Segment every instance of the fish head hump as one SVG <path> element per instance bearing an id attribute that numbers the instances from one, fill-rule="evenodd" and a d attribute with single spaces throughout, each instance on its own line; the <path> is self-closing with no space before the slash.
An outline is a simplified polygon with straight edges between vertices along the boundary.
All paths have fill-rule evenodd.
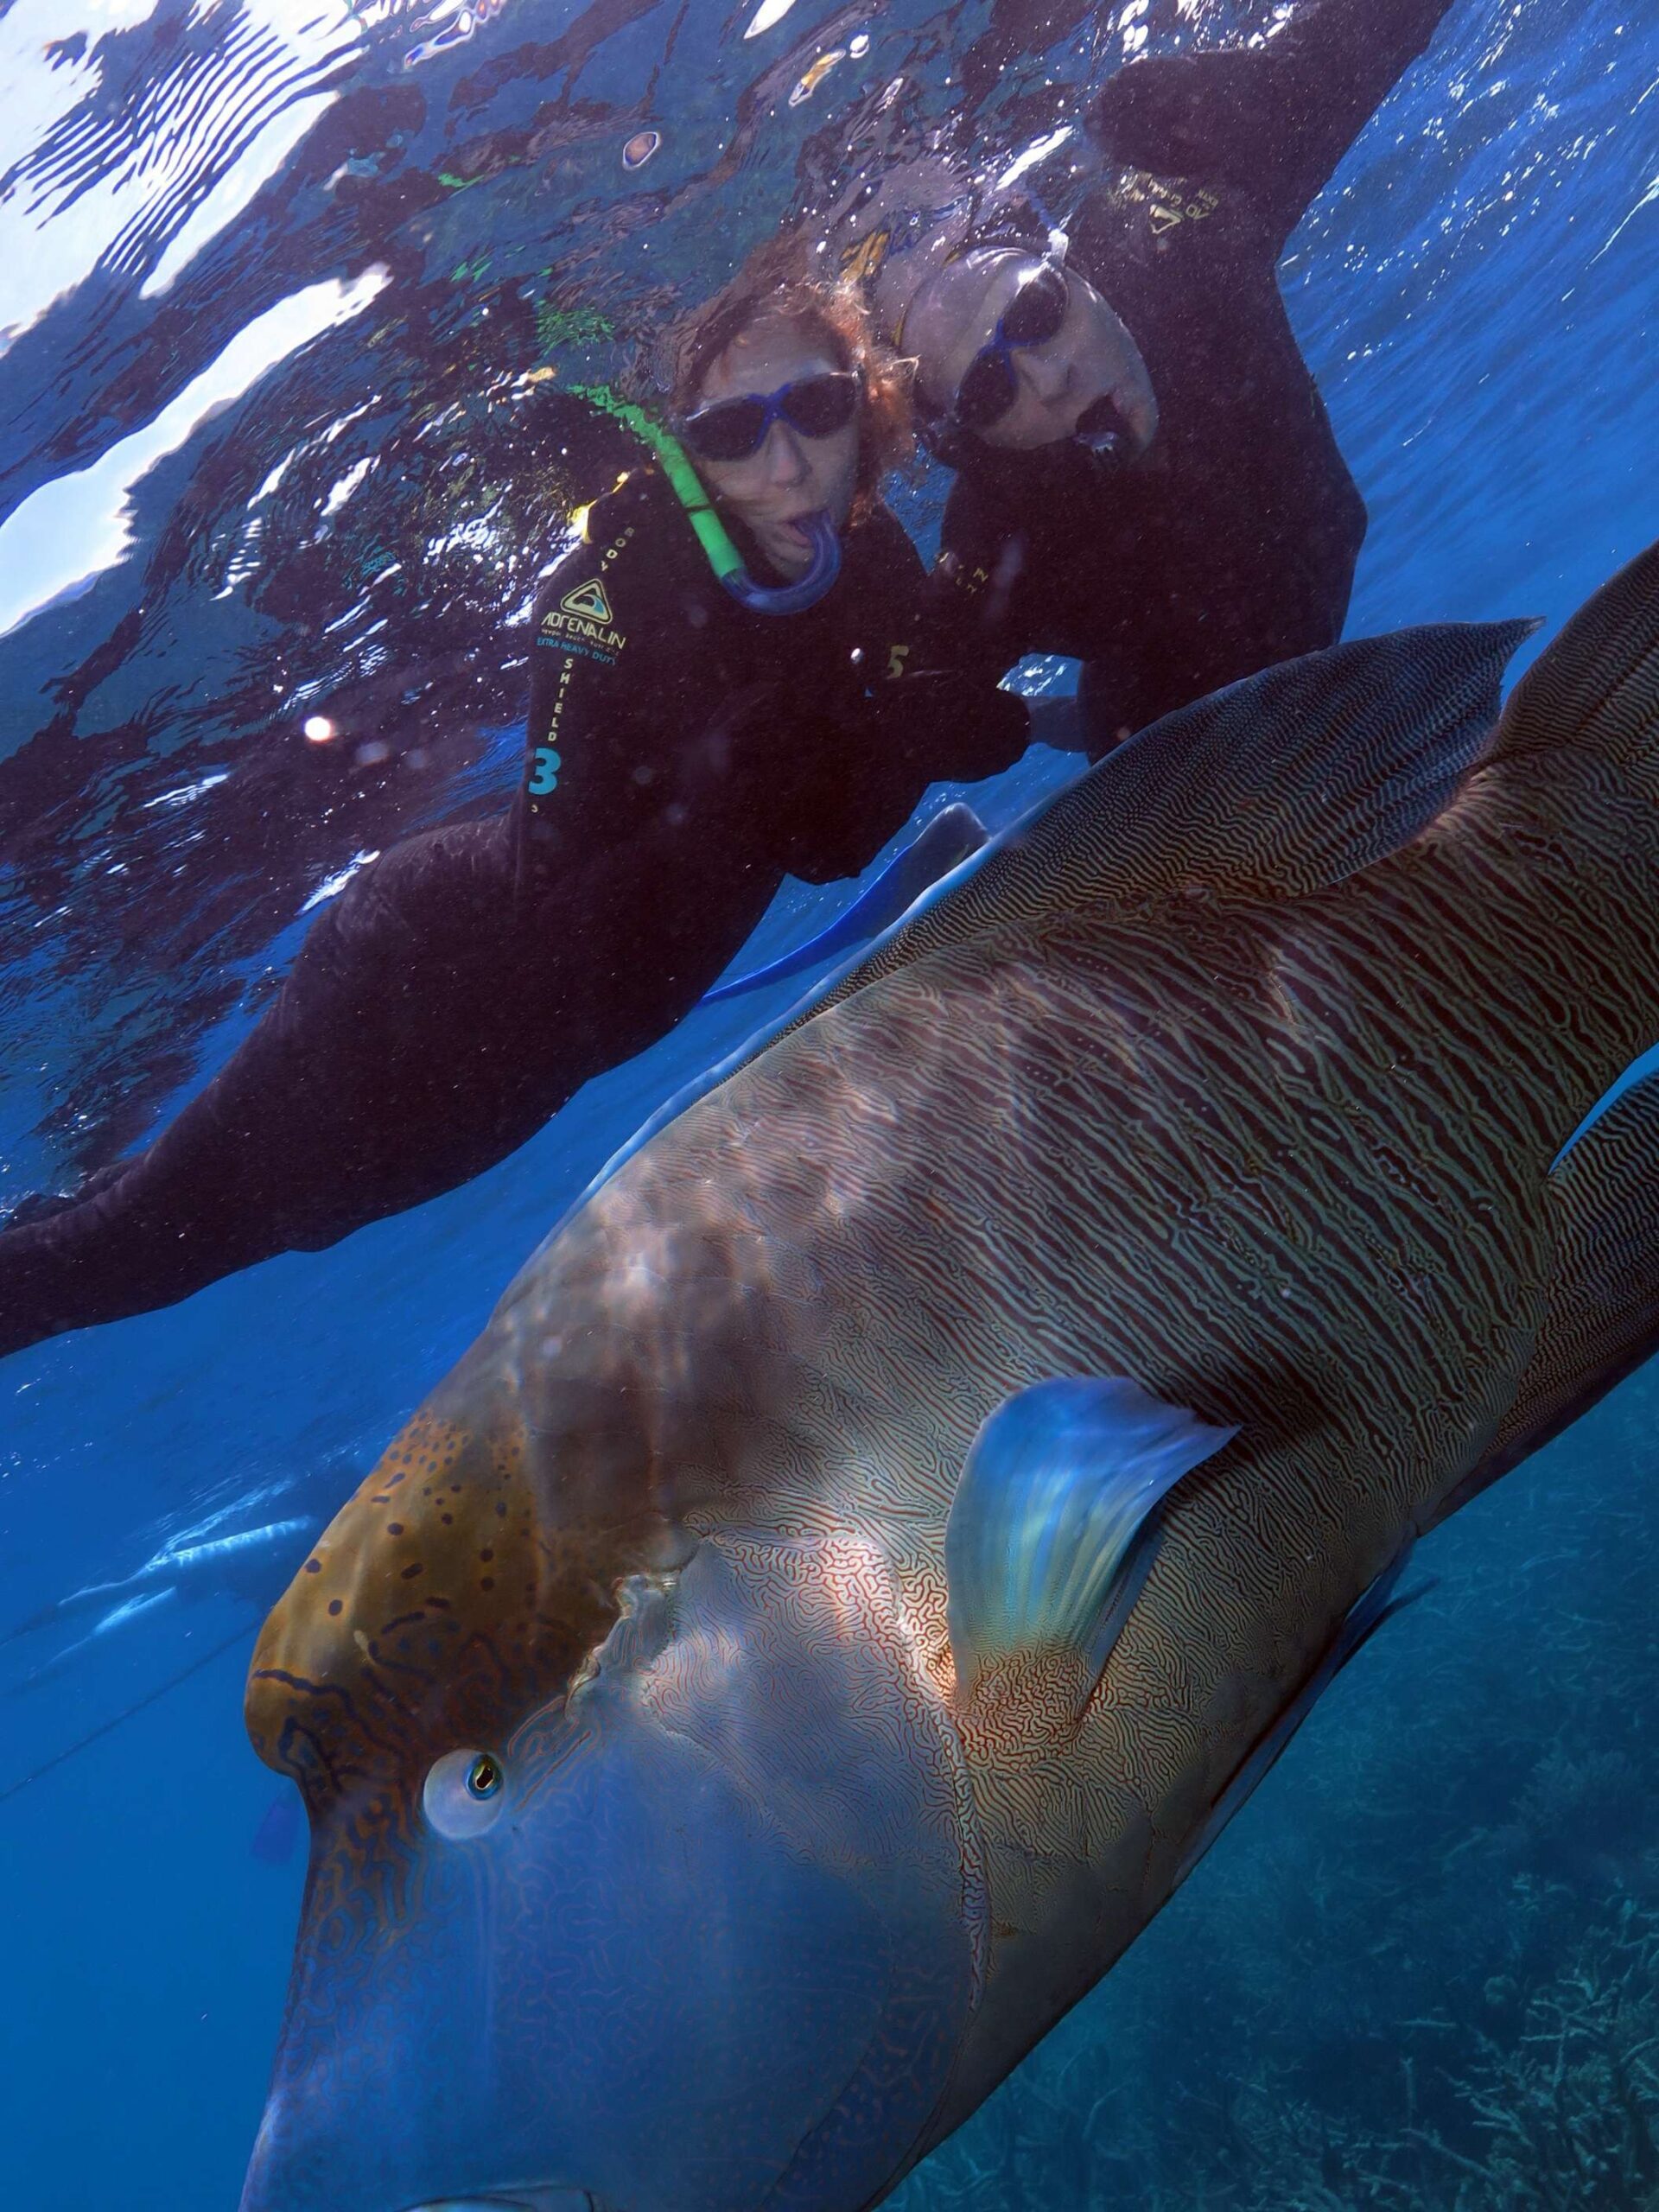
<path id="1" fill-rule="evenodd" d="M 451 2201 L 593 2202 L 643 2212 L 867 2201 L 894 2179 L 937 2109 L 973 2002 L 984 1942 L 982 1900 L 962 1843 L 969 1794 L 957 1741 L 882 1546 L 848 1529 L 742 1525 L 741 1484 L 714 1510 L 722 1407 L 747 1399 L 772 1339 L 768 1305 L 811 1290 L 791 1257 L 738 1229 L 717 1241 L 688 1219 L 671 1250 L 635 1235 L 625 1178 L 524 1283 L 327 1530 L 264 1628 L 249 1678 L 247 1722 L 260 1754 L 302 1785 L 312 1824 L 311 1864 L 287 2018 L 244 2212 L 398 2212 Z"/>

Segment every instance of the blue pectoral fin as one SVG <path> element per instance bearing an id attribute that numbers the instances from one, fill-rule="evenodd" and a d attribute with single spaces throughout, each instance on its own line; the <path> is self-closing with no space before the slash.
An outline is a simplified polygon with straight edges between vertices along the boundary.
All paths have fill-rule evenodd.
<path id="1" fill-rule="evenodd" d="M 863 943 L 897 921 L 924 893 L 984 844 L 988 833 L 972 808 L 957 802 L 944 808 L 883 870 L 874 882 L 825 929 L 791 952 L 707 992 L 702 1004 L 720 1001 L 798 975 Z"/>
<path id="2" fill-rule="evenodd" d="M 1436 1586 L 1432 1579 L 1398 1596 L 1395 1593 L 1409 1557 L 1409 1548 L 1370 1585 L 1344 1617 L 1327 1651 L 1303 1686 L 1244 1758 L 1222 1791 L 1184 1854 L 1173 1886 L 1179 1887 L 1237 1810 L 1259 1785 L 1318 1700 L 1344 1668 L 1388 1620 L 1423 1597 Z"/>
<path id="3" fill-rule="evenodd" d="M 1180 1477 L 1221 1449 L 1238 1431 L 1207 1425 L 1189 1410 L 1164 1404 L 1124 1377 L 1052 1380 L 1005 1401 L 983 1423 L 968 1454 L 947 1521 L 944 1543 L 950 1633 L 960 1694 L 967 1695 L 984 1668 L 1012 1652 L 1069 1644 L 1084 1657 L 1092 1689 L 1152 1560 L 1145 1534 L 1155 1506 Z"/>

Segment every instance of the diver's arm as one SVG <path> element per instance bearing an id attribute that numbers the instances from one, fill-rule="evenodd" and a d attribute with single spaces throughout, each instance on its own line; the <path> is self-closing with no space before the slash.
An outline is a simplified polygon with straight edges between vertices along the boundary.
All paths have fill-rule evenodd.
<path id="1" fill-rule="evenodd" d="M 1237 194 L 1258 205 L 1281 245 L 1395 82 L 1427 48 L 1453 0 L 1303 0 L 1282 29 L 1259 47 L 1162 56 L 1129 64 L 1108 80 L 1090 112 L 1090 130 L 1109 161 L 1122 167 L 1186 178 Z"/>
<path id="2" fill-rule="evenodd" d="M 821 792 L 800 836 L 783 857 L 791 873 L 817 884 L 861 873 L 888 840 L 901 830 L 931 785 L 976 782 L 1003 772 L 1020 758 L 1031 740 L 1025 701 L 997 686 L 1004 659 L 1001 642 L 975 634 L 973 617 L 951 601 L 945 579 L 930 578 L 902 526 L 883 510 L 859 531 L 848 617 L 865 639 L 882 641 L 867 660 L 864 689 L 821 712 L 810 734 L 798 707 L 792 720 L 804 741 L 843 766 L 833 798 Z"/>
<path id="3" fill-rule="evenodd" d="M 871 673 L 868 700 L 875 718 L 880 756 L 893 761 L 897 773 L 920 777 L 922 785 L 938 781 L 973 782 L 1001 772 L 1019 760 L 1032 739 L 1026 702 L 997 686 L 1009 659 L 1006 638 L 988 619 L 988 612 L 940 569 L 930 575 L 903 526 L 884 510 L 868 526 L 880 555 L 870 596 L 886 617 L 887 642 Z M 946 536 L 962 515 L 963 502 L 955 493 L 947 506 Z"/>
<path id="4" fill-rule="evenodd" d="M 1031 720 L 1025 700 L 996 686 L 995 679 L 963 670 L 924 668 L 877 684 L 849 716 L 838 721 L 792 719 L 791 728 L 803 740 L 847 766 L 835 793 L 815 806 L 799 839 L 780 855 L 790 873 L 818 885 L 859 874 L 910 818 L 931 786 L 942 783 L 974 784 L 1006 771 L 1022 757 L 1031 741 Z"/>
<path id="5" fill-rule="evenodd" d="M 661 715 L 639 711 L 653 699 L 660 710 L 671 664 L 673 696 L 695 715 L 702 701 L 697 633 L 677 618 L 671 578 L 673 531 L 685 529 L 672 506 L 664 511 L 660 482 L 645 470 L 591 509 L 583 537 L 569 550 L 544 580 L 534 609 L 524 764 L 514 810 L 519 888 L 531 893 L 630 836 L 660 765 L 652 755 L 668 736 Z"/>
<path id="6" fill-rule="evenodd" d="M 1071 696 L 1033 697 L 1001 690 L 1000 679 L 1025 657 L 1018 644 L 1017 575 L 1027 550 L 1020 535 L 997 518 L 1005 512 L 964 477 L 958 480 L 947 502 L 939 558 L 926 582 L 915 665 L 919 671 L 950 667 L 957 672 L 961 689 L 955 702 L 943 688 L 938 694 L 938 715 L 944 731 L 943 752 L 979 756 L 982 766 L 938 768 L 937 779 L 968 781 L 1001 772 L 1034 742 L 1063 751 L 1093 752 L 1095 748 Z M 965 744 L 951 738 L 948 724 L 954 713 L 971 734 Z"/>
<path id="7" fill-rule="evenodd" d="M 452 1187 L 513 1149 L 560 1100 L 543 1087 L 527 1097 L 497 1009 L 523 1004 L 507 825 L 499 817 L 412 839 L 362 872 L 315 924 L 283 987 L 230 1061 L 143 1152 L 67 1207 L 0 1235 L 0 1357 L 59 1332 L 162 1307 L 277 1251 L 324 1247 L 359 1226 Z"/>
<path id="8" fill-rule="evenodd" d="M 957 476 L 946 499 L 938 555 L 921 589 L 914 664 L 919 668 L 955 668 L 995 684 L 1021 658 L 1014 609 L 1014 586 L 1025 551 L 1022 526 L 1006 503 L 964 474 Z"/>

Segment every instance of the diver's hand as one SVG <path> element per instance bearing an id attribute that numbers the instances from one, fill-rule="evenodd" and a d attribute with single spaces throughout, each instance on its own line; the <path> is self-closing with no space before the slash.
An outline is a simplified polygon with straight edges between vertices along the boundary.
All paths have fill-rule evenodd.
<path id="1" fill-rule="evenodd" d="M 1076 695 L 1027 697 L 1025 702 L 1029 717 L 1029 740 L 1064 752 L 1085 752 L 1089 747 Z"/>

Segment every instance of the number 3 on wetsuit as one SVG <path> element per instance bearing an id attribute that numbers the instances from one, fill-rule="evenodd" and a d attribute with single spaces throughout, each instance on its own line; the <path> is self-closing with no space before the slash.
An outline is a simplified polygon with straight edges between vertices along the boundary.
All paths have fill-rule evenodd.
<path id="1" fill-rule="evenodd" d="M 529 795 L 539 797 L 550 793 L 556 789 L 561 760 L 559 753 L 550 747 L 543 746 L 535 748 L 533 755 L 534 770 L 526 787 Z"/>

